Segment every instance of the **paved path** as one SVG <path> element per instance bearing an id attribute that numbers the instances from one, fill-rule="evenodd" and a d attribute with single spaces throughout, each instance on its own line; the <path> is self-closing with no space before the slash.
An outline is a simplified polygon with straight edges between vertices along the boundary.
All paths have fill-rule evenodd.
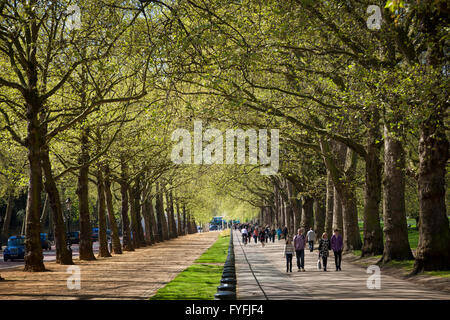
<path id="1" fill-rule="evenodd" d="M 431 290 L 408 281 L 381 274 L 381 290 L 371 290 L 366 287 L 367 279 L 372 274 L 367 274 L 365 269 L 358 266 L 343 262 L 341 266 L 343 271 L 335 272 L 334 255 L 330 250 L 327 272 L 317 270 L 317 260 L 318 254 L 316 250 L 312 253 L 305 249 L 306 272 L 297 272 L 296 257 L 293 258 L 293 273 L 286 273 L 286 262 L 283 254 L 284 242 L 275 240 L 275 243 L 268 243 L 263 249 L 258 241 L 257 245 L 252 240 L 251 244 L 243 245 L 239 231 L 235 231 L 234 238 L 234 244 L 236 261 L 237 283 L 237 299 L 259 300 L 264 299 L 272 300 L 277 299 L 287 300 L 298 299 L 385 299 L 389 300 L 396 299 L 450 299 L 450 295 L 444 292 Z"/>
<path id="2" fill-rule="evenodd" d="M 67 271 L 67 266 L 62 266 L 52 262 L 45 263 L 48 272 L 35 273 L 25 272 L 18 268 L 1 270 L 1 275 L 7 281 L 0 281 L 0 300 L 13 299 L 146 299 L 155 294 L 158 289 L 164 286 L 173 279 L 182 271 L 193 263 L 201 254 L 213 244 L 219 236 L 219 232 L 206 232 L 184 236 L 157 244 L 153 246 L 138 249 L 133 252 L 126 252 L 122 255 L 115 255 L 111 258 L 100 258 L 94 261 L 83 261 L 75 260 L 76 265 L 80 267 L 81 277 L 81 290 L 68 290 L 67 285 L 67 280 L 70 275 Z"/>

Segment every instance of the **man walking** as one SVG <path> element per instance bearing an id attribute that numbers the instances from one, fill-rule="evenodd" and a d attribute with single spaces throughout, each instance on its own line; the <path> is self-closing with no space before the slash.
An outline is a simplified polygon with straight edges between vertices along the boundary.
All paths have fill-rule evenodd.
<path id="1" fill-rule="evenodd" d="M 288 230 L 287 226 L 285 226 L 282 232 L 283 236 L 283 239 L 287 240 Z"/>
<path id="2" fill-rule="evenodd" d="M 343 248 L 343 239 L 341 235 L 339 234 L 339 230 L 335 228 L 333 236 L 331 238 L 331 247 L 334 253 L 335 258 L 336 270 L 337 271 L 341 271 L 342 250 Z"/>
<path id="3" fill-rule="evenodd" d="M 302 271 L 305 272 L 304 265 L 304 252 L 305 244 L 306 240 L 304 235 L 303 234 L 303 230 L 304 229 L 300 228 L 298 229 L 298 233 L 294 238 L 294 240 L 293 240 L 296 253 L 297 260 L 298 272 Z"/>
<path id="4" fill-rule="evenodd" d="M 242 235 L 242 240 L 245 246 L 247 243 L 248 232 L 247 229 L 245 227 L 244 225 L 244 227 L 241 231 Z"/>
<path id="5" fill-rule="evenodd" d="M 307 238 L 309 246 L 310 252 L 313 252 L 314 248 L 315 234 L 315 233 L 311 227 L 307 234 Z"/>

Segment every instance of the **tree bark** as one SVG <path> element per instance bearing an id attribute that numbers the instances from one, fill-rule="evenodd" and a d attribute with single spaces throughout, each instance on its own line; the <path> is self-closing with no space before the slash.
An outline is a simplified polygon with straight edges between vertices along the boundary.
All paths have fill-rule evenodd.
<path id="1" fill-rule="evenodd" d="M 156 243 L 161 241 L 158 235 L 157 224 L 155 217 L 155 212 L 152 199 L 151 201 L 150 199 L 149 206 L 150 222 L 152 233 L 152 240 L 155 244 Z"/>
<path id="2" fill-rule="evenodd" d="M 175 238 L 178 237 L 177 227 L 176 225 L 174 207 L 173 194 L 172 189 L 169 193 L 170 212 L 172 225 L 171 225 L 173 237 Z"/>
<path id="3" fill-rule="evenodd" d="M 129 189 L 128 182 L 128 168 L 127 164 L 123 155 L 121 157 L 121 175 L 120 182 L 121 202 L 121 206 L 122 228 L 123 240 L 122 251 L 135 251 L 131 237 L 130 224 L 128 214 L 129 205 L 128 190 Z"/>
<path id="4" fill-rule="evenodd" d="M 41 143 L 42 145 L 38 114 L 42 106 L 39 98 L 35 89 L 29 92 L 26 100 L 27 114 L 27 142 L 29 169 L 29 183 L 25 222 L 25 247 L 26 251 L 24 259 L 25 261 L 24 271 L 38 272 L 45 271 L 45 267 L 43 261 L 43 254 L 40 239 L 40 222 L 41 202 L 42 180 L 42 173 L 40 161 Z"/>
<path id="5" fill-rule="evenodd" d="M 341 198 L 342 202 L 343 220 L 343 229 L 344 251 L 360 250 L 362 247 L 362 243 L 359 230 L 358 219 L 357 205 L 355 187 L 353 182 L 356 172 L 357 157 L 356 153 L 349 148 L 347 148 L 346 175 L 348 180 L 343 184 L 341 186 L 343 195 Z"/>
<path id="6" fill-rule="evenodd" d="M 11 222 L 12 211 L 13 203 L 13 199 L 14 199 L 12 190 L 9 187 L 7 193 L 8 197 L 6 210 L 5 215 L 5 216 L 2 228 L 2 243 L 6 243 L 7 240 L 9 236 L 9 229 Z"/>
<path id="7" fill-rule="evenodd" d="M 98 257 L 112 257 L 108 249 L 107 233 L 106 214 L 106 208 L 105 189 L 102 170 L 102 166 L 98 164 L 97 173 L 97 184 L 98 206 L 98 220 L 99 236 L 98 234 L 99 248 Z"/>
<path id="8" fill-rule="evenodd" d="M 313 209 L 314 199 L 310 197 L 303 197 L 302 206 L 302 222 L 301 224 L 303 229 L 304 227 L 305 231 L 305 232 L 309 230 L 309 228 L 314 228 L 314 222 L 313 217 L 314 213 Z"/>
<path id="9" fill-rule="evenodd" d="M 143 204 L 142 209 L 143 216 L 144 220 L 145 230 L 145 240 L 147 245 L 151 245 L 154 243 L 153 238 L 151 227 L 150 217 L 149 208 L 151 204 L 151 203 L 147 196 L 145 199 L 142 199 Z"/>
<path id="10" fill-rule="evenodd" d="M 93 252 L 91 235 L 92 233 L 92 228 L 90 220 L 89 205 L 88 191 L 89 157 L 88 144 L 89 128 L 83 127 L 81 133 L 81 150 L 79 160 L 80 168 L 78 178 L 77 192 L 79 203 L 80 236 L 79 255 L 80 260 L 94 260 L 96 259 Z"/>
<path id="11" fill-rule="evenodd" d="M 186 213 L 186 209 L 185 204 L 183 204 L 182 209 L 183 215 L 183 219 L 182 234 L 185 235 L 187 234 L 186 225 L 186 220 L 187 218 Z"/>
<path id="12" fill-rule="evenodd" d="M 53 177 L 49 155 L 48 147 L 47 146 L 42 149 L 41 158 L 41 163 L 45 177 L 45 187 L 53 216 L 52 218 L 53 222 L 53 228 L 55 237 L 56 255 L 56 262 L 63 265 L 73 265 L 72 253 L 68 250 L 66 242 L 66 229 L 64 223 L 63 208 L 62 210 L 60 194 Z"/>
<path id="13" fill-rule="evenodd" d="M 129 199 L 129 205 L 131 222 L 131 226 L 132 244 L 135 249 L 140 247 L 140 244 L 138 230 L 138 225 L 136 214 L 136 210 L 134 198 L 134 195 L 130 186 L 128 185 L 127 184 L 127 188 Z"/>
<path id="14" fill-rule="evenodd" d="M 334 188 L 334 192 L 333 199 L 334 200 L 333 207 L 333 214 L 332 229 L 330 234 L 330 238 L 334 230 L 339 229 L 343 237 L 344 236 L 343 225 L 343 223 L 342 202 L 336 188 Z"/>
<path id="15" fill-rule="evenodd" d="M 327 181 L 326 202 L 326 210 L 325 227 L 325 231 L 330 239 L 332 237 L 331 236 L 333 232 L 333 217 L 334 195 L 334 186 L 332 182 L 331 173 L 330 175 L 329 170 L 327 170 Z"/>
<path id="16" fill-rule="evenodd" d="M 118 225 L 114 213 L 113 203 L 112 199 L 111 186 L 110 169 L 108 163 L 104 167 L 105 178 L 104 179 L 105 193 L 105 197 L 108 216 L 110 227 L 112 243 L 112 252 L 115 254 L 122 254 L 122 249 L 120 241 Z"/>
<path id="17" fill-rule="evenodd" d="M 159 237 L 162 240 L 160 241 L 169 240 L 168 229 L 168 225 L 165 217 L 164 212 L 163 196 L 162 191 L 160 193 L 159 183 L 156 183 L 156 203 L 155 208 L 157 215 L 158 223 L 157 221 Z"/>
<path id="18" fill-rule="evenodd" d="M 342 204 L 344 251 L 357 250 L 361 249 L 362 243 L 359 232 L 358 219 L 356 201 L 355 187 L 353 181 L 356 173 L 357 155 L 349 148 L 345 147 L 346 151 L 345 164 L 341 170 L 341 160 L 335 161 L 333 158 L 333 154 L 330 148 L 328 141 L 321 139 L 320 144 L 326 166 L 331 175 L 336 192 L 334 196 L 339 195 L 339 198 Z M 334 142 L 338 145 L 338 158 L 339 160 L 342 150 L 339 146 L 342 144 Z M 338 216 L 338 212 L 334 211 L 333 216 Z"/>
<path id="19" fill-rule="evenodd" d="M 381 169 L 380 158 L 381 137 L 379 127 L 379 113 L 375 107 L 370 112 L 371 118 L 367 136 L 368 143 L 366 147 L 365 168 L 364 223 L 364 228 L 363 235 L 364 241 L 362 249 L 362 256 L 368 256 L 379 255 L 383 253 L 383 234 L 381 229 L 380 220 L 381 183 Z"/>
<path id="20" fill-rule="evenodd" d="M 401 141 L 384 126 L 384 179 L 383 198 L 384 228 L 385 240 L 382 263 L 386 263 L 392 260 L 410 260 L 414 259 L 409 243 L 405 205 L 405 153 Z"/>
<path id="21" fill-rule="evenodd" d="M 326 211 L 324 198 L 320 198 L 318 199 L 314 199 L 314 206 L 313 204 L 314 212 L 314 224 L 315 228 L 314 230 L 316 234 L 316 240 L 318 241 L 321 237 L 325 229 L 325 225 Z"/>
<path id="22" fill-rule="evenodd" d="M 164 194 L 165 194 L 166 202 L 166 210 L 168 227 L 168 231 L 169 239 L 175 238 L 176 236 L 176 234 L 174 232 L 174 227 L 173 229 L 174 223 L 174 217 L 171 204 L 169 191 L 165 191 Z"/>
<path id="23" fill-rule="evenodd" d="M 181 219 L 180 210 L 179 201 L 176 201 L 177 220 L 177 232 L 180 237 L 183 233 L 182 232 L 182 228 Z"/>
<path id="24" fill-rule="evenodd" d="M 46 222 L 48 215 L 49 210 L 48 209 L 48 205 L 49 199 L 48 194 L 46 194 L 43 207 L 42 209 L 42 213 L 40 217 L 41 229 L 42 230 L 44 230 Z M 45 183 L 44 186 L 45 188 Z M 50 227 L 51 229 L 51 226 Z"/>
<path id="25" fill-rule="evenodd" d="M 132 190 L 134 198 L 135 213 L 137 222 L 138 239 L 140 247 L 145 247 L 146 245 L 142 223 L 142 217 L 141 212 L 142 208 L 141 201 L 141 192 L 142 194 L 141 185 L 141 179 L 137 177 Z"/>
<path id="26" fill-rule="evenodd" d="M 418 181 L 420 216 L 419 237 L 419 241 L 416 253 L 416 259 L 414 267 L 414 274 L 422 271 L 441 270 L 450 270 L 450 231 L 445 202 L 446 166 L 449 156 L 449 143 L 446 135 L 444 122 L 445 106 L 436 106 L 434 110 L 430 111 L 430 115 L 421 125 L 419 145 L 419 168 Z"/>

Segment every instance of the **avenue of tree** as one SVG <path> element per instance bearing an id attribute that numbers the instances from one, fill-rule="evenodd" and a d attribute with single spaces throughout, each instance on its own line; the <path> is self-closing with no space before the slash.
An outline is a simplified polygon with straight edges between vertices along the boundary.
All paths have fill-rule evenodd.
<path id="1" fill-rule="evenodd" d="M 80 260 L 95 260 L 90 233 L 95 223 L 99 229 L 99 257 L 109 257 L 107 229 L 111 230 L 113 255 L 197 231 L 196 225 L 206 224 L 215 215 L 226 214 L 229 218 L 258 221 L 261 225 L 287 226 L 291 235 L 299 227 L 314 228 L 318 235 L 339 228 L 344 236 L 344 251 L 361 250 L 363 256 L 382 255 L 381 264 L 394 260 L 415 260 L 414 272 L 450 269 L 450 232 L 446 189 L 449 152 L 448 123 L 450 50 L 448 1 L 314 1 L 310 0 L 268 1 L 230 1 L 214 0 L 144 1 L 132 0 L 76 1 L 81 11 L 81 26 L 70 27 L 69 1 L 0 1 L 0 192 L 3 242 L 10 233 L 11 220 L 22 221 L 26 247 L 25 271 L 45 271 L 39 234 L 48 225 L 54 235 L 58 264 L 74 264 L 66 245 L 67 219 L 74 219 L 80 232 Z M 258 165 L 177 165 L 171 161 L 172 132 L 180 127 L 192 131 L 194 120 L 202 120 L 204 128 L 233 129 L 280 129 L 280 168 L 277 175 L 260 175 Z M 407 217 L 418 217 L 419 244 L 413 255 L 408 239 Z M 378 5 L 382 14 L 381 28 L 375 31 L 367 27 L 368 5 Z M 26 197 L 26 209 L 19 218 L 17 200 Z M 67 197 L 72 200 L 73 217 L 65 206 Z"/>

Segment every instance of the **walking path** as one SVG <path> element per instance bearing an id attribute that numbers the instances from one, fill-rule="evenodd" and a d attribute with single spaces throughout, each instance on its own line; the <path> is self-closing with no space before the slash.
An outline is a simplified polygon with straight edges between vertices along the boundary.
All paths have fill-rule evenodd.
<path id="1" fill-rule="evenodd" d="M 234 231 L 234 240 L 237 280 L 237 299 L 264 300 L 323 299 L 385 299 L 389 300 L 398 299 L 450 299 L 450 295 L 444 292 L 430 290 L 417 284 L 404 280 L 381 274 L 381 289 L 367 289 L 367 279 L 373 274 L 368 274 L 364 268 L 343 261 L 341 266 L 343 271 L 335 272 L 334 256 L 331 250 L 328 260 L 327 272 L 317 269 L 318 253 L 316 249 L 312 254 L 307 248 L 305 252 L 305 266 L 306 272 L 297 272 L 296 257 L 293 257 L 293 273 L 286 273 L 286 261 L 283 253 L 284 241 L 275 240 L 275 243 L 267 243 L 263 249 L 259 241 L 256 245 L 252 239 L 251 243 L 244 246 L 239 231 Z"/>
<path id="2" fill-rule="evenodd" d="M 152 246 L 138 249 L 133 252 L 126 252 L 121 255 L 115 255 L 111 258 L 100 258 L 94 261 L 83 261 L 75 260 L 76 266 L 80 266 L 81 278 L 81 290 L 69 290 L 67 286 L 67 279 L 72 275 L 66 271 L 68 266 L 58 265 L 54 262 L 45 263 L 48 272 L 37 273 L 23 272 L 21 266 L 13 269 L 2 270 L 1 275 L 7 281 L 0 281 L 0 300 L 15 299 L 146 299 L 155 294 L 157 290 L 175 278 L 177 274 L 189 266 L 218 239 L 219 232 L 207 232 L 183 236 L 172 240 L 162 242 Z"/>

